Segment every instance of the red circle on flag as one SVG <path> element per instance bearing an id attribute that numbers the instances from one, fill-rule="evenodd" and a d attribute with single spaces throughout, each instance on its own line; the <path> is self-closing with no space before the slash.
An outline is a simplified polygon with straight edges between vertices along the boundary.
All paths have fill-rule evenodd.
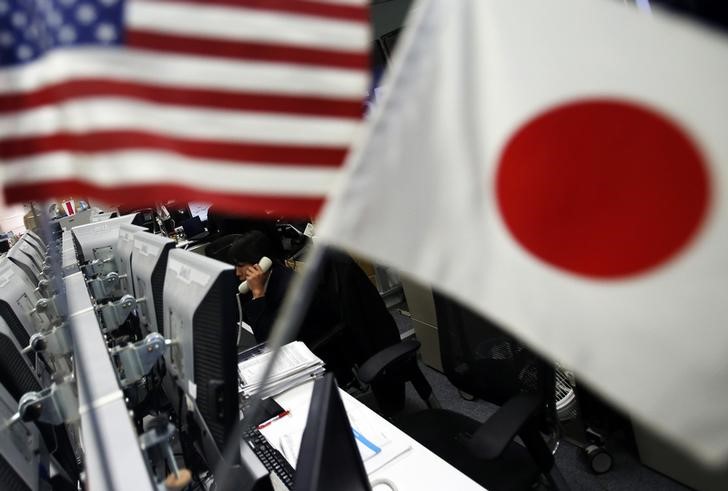
<path id="1" fill-rule="evenodd" d="M 498 204 L 505 224 L 518 243 L 534 255 L 553 266 L 580 275 L 605 279 L 615 279 L 640 273 L 664 263 L 685 247 L 698 230 L 707 213 L 710 197 L 709 175 L 703 157 L 687 133 L 667 117 L 643 106 L 624 101 L 592 100 L 558 106 L 535 118 L 519 129 L 508 142 L 499 163 L 495 184 Z"/>

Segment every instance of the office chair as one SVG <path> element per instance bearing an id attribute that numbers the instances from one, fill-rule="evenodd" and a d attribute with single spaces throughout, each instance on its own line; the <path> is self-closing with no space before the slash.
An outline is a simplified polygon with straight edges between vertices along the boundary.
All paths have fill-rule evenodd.
<path id="1" fill-rule="evenodd" d="M 441 295 L 435 293 L 435 304 L 442 362 L 445 374 L 458 389 L 501 407 L 483 423 L 458 413 L 439 408 L 430 387 L 416 363 L 416 352 L 419 342 L 407 341 L 377 354 L 360 368 L 359 375 L 364 382 L 375 382 L 379 379 L 393 376 L 399 379 L 411 378 L 419 394 L 430 408 L 414 414 L 391 418 L 397 426 L 455 467 L 490 491 L 530 489 L 544 477 L 553 489 L 569 489 L 554 463 L 554 458 L 541 433 L 556 428 L 556 417 L 554 399 L 554 369 L 504 333 L 491 322 Z M 513 440 L 519 436 L 524 446 Z"/>
<path id="2" fill-rule="evenodd" d="M 334 308 L 318 307 L 319 312 L 325 311 L 330 317 L 322 329 L 303 329 L 297 338 L 306 343 L 314 353 L 325 361 L 328 371 L 333 371 L 340 386 L 356 388 L 358 384 L 357 373 L 359 366 L 376 353 L 386 348 L 400 343 L 399 330 L 376 288 L 356 262 L 345 253 L 329 250 L 323 262 L 321 275 L 313 302 Z M 383 377 L 372 383 L 372 390 L 380 405 L 404 405 L 404 381 Z"/>

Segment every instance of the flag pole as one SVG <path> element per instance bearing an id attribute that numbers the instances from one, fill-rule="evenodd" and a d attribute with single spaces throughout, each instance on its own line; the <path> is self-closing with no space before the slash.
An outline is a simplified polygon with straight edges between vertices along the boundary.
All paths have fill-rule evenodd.
<path id="1" fill-rule="evenodd" d="M 261 387 L 265 387 L 271 375 L 281 347 L 294 339 L 300 327 L 315 292 L 317 283 L 328 251 L 327 247 L 313 241 L 311 249 L 306 256 L 305 266 L 302 272 L 294 276 L 281 308 L 277 316 L 267 343 L 272 353 L 263 373 L 263 383 Z M 231 479 L 233 468 L 233 463 L 242 441 L 242 428 L 249 429 L 259 417 L 262 407 L 261 390 L 257 395 L 251 396 L 250 407 L 242 421 L 237 421 L 234 429 L 225 446 L 221 460 L 216 469 L 215 476 L 217 489 L 224 491 L 235 489 L 245 491 L 251 489 L 254 483 L 250 482 L 241 482 Z"/>

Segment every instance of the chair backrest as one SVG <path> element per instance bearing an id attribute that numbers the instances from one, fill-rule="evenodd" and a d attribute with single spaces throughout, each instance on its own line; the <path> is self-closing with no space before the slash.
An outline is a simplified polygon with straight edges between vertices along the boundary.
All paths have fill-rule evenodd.
<path id="1" fill-rule="evenodd" d="M 376 352 L 400 341 L 399 331 L 395 322 L 376 288 L 356 262 L 344 252 L 328 251 L 323 266 L 323 276 L 319 286 L 319 298 L 337 306 L 341 322 L 345 325 L 351 340 L 350 353 L 353 363 L 361 364 Z"/>
<path id="2" fill-rule="evenodd" d="M 554 368 L 501 329 L 493 322 L 445 296 L 435 292 L 434 296 L 441 356 L 444 371 L 449 380 L 459 389 L 494 404 L 501 405 L 520 392 L 536 394 L 543 400 L 540 425 L 544 427 L 553 427 L 556 418 L 554 396 Z"/>

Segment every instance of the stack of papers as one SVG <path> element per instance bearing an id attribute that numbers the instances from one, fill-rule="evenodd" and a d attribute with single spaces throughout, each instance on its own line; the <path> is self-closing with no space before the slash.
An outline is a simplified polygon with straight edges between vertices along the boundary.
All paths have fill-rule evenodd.
<path id="1" fill-rule="evenodd" d="M 275 395 L 305 382 L 324 373 L 324 364 L 322 360 L 312 353 L 304 343 L 299 341 L 295 341 L 282 347 L 278 355 L 270 378 L 264 383 L 263 379 L 264 372 L 272 354 L 267 348 L 256 347 L 251 349 L 248 356 L 243 352 L 239 358 L 238 368 L 240 380 L 240 392 L 245 399 L 258 394 L 263 398 Z"/>

